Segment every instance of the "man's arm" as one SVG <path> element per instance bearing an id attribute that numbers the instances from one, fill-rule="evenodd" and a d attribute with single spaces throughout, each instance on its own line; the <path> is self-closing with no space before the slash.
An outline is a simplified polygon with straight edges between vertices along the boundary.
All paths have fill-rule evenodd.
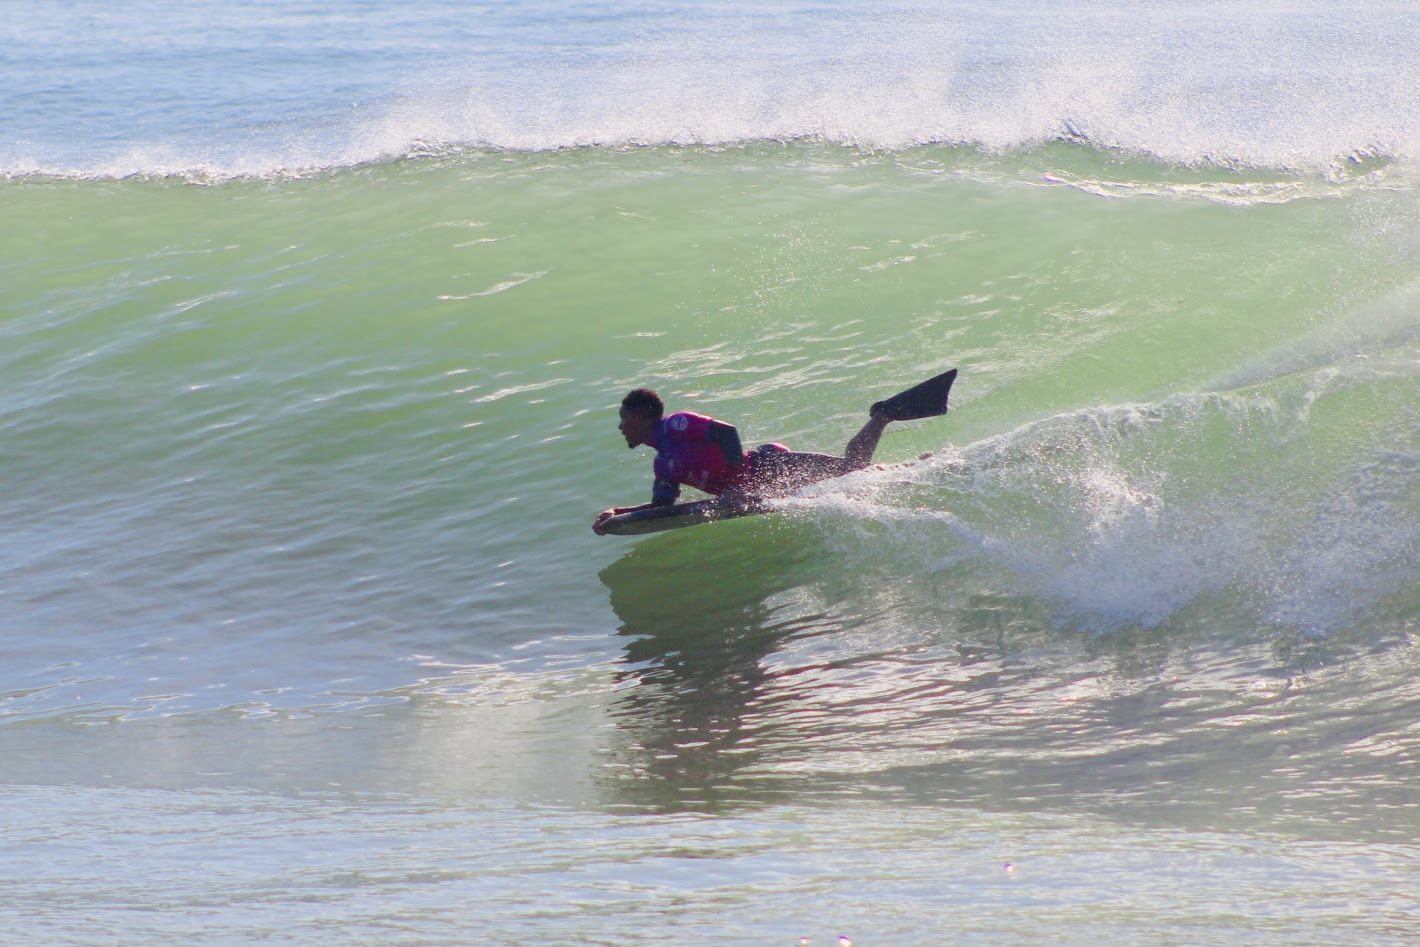
<path id="1" fill-rule="evenodd" d="M 721 449 L 731 468 L 737 471 L 743 467 L 744 461 L 744 455 L 737 429 L 732 425 L 716 420 L 711 420 L 707 428 L 706 435 L 707 439 Z"/>
<path id="2" fill-rule="evenodd" d="M 674 504 L 680 493 L 680 486 L 676 481 L 666 478 L 656 478 L 653 484 L 653 495 L 651 503 L 647 506 L 656 507 L 666 506 Z"/>
<path id="3" fill-rule="evenodd" d="M 596 534 L 603 535 L 602 524 L 611 517 L 631 512 L 672 505 L 680 493 L 680 486 L 674 481 L 666 479 L 658 478 L 654 481 L 652 502 L 640 505 L 627 507 L 615 507 L 598 514 L 594 521 L 593 529 Z"/>
<path id="4" fill-rule="evenodd" d="M 616 507 L 603 511 L 596 516 L 593 525 L 593 531 L 599 535 L 605 535 L 602 526 L 604 522 L 614 516 L 645 509 L 651 508 L 652 504 L 647 503 L 639 506 L 625 507 Z"/>

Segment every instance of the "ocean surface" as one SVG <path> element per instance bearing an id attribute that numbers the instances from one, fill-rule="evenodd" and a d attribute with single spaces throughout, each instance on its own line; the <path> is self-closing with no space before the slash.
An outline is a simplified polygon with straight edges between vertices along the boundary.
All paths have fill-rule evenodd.
<path id="1" fill-rule="evenodd" d="M 7 5 L 0 65 L 0 942 L 18 944 L 839 944 L 1400 944 L 1420 934 L 1420 7 L 1408 2 L 656 2 L 60 1 Z M 773 514 L 636 539 L 593 535 L 596 512 L 649 499 L 650 451 L 628 451 L 616 428 L 619 398 L 637 384 L 738 425 L 745 441 L 837 453 L 877 400 L 954 365 L 960 370 L 950 415 L 890 427 L 871 469 L 782 500 Z"/>

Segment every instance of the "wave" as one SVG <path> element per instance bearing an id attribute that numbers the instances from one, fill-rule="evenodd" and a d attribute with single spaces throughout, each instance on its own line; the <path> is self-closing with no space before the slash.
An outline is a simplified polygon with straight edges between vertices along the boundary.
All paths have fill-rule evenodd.
<path id="1" fill-rule="evenodd" d="M 1420 153 L 1420 101 L 1408 55 L 1393 44 L 1371 44 L 1375 20 L 1349 24 L 1331 16 L 1302 32 L 1279 20 L 1222 8 L 1194 16 L 1178 10 L 1129 11 L 1087 6 L 1062 17 L 1046 11 L 930 15 L 917 11 L 887 21 L 839 15 L 794 37 L 770 31 L 737 38 L 729 24 L 688 37 L 679 34 L 624 58 L 527 70 L 505 77 L 473 71 L 454 83 L 402 97 L 360 132 L 360 145 L 389 155 L 418 140 L 537 152 L 568 147 L 640 144 L 723 145 L 750 141 L 814 139 L 857 147 L 900 151 L 925 144 L 967 145 L 989 151 L 1031 148 L 1062 138 L 1143 155 L 1168 163 L 1316 170 L 1371 156 L 1407 158 Z"/>
<path id="2" fill-rule="evenodd" d="M 874 150 L 903 151 L 929 144 L 969 147 L 991 153 L 1033 149 L 1062 138 L 1154 159 L 1168 165 L 1260 168 L 1329 173 L 1358 162 L 1420 157 L 1420 83 L 1411 49 L 1395 38 L 1414 35 L 1420 13 L 1367 4 L 1327 7 L 1084 3 L 1063 11 L 1022 2 L 984 11 L 953 3 L 931 8 L 883 3 L 850 12 L 810 6 L 761 11 L 731 3 L 712 12 L 688 7 L 663 17 L 633 10 L 616 29 L 573 36 L 578 17 L 511 23 L 498 35 L 451 43 L 440 59 L 369 90 L 356 108 L 341 100 L 343 60 L 314 63 L 307 97 L 289 92 L 273 103 L 240 99 L 211 117 L 214 97 L 196 89 L 125 125 L 121 103 L 50 97 L 11 118 L 18 130 L 0 156 L 0 173 L 114 177 L 179 174 L 212 177 L 294 174 L 467 149 L 528 152 L 649 145 L 716 146 L 805 139 Z M 83 125 L 86 107 L 104 115 L 112 132 L 94 141 L 51 136 L 57 110 Z M 420 49 L 418 35 L 390 41 L 392 54 Z M 176 75 L 175 88 L 212 79 Z"/>
<path id="3" fill-rule="evenodd" d="M 1038 187 L 1066 187 L 1106 199 L 1141 198 L 1246 207 L 1284 204 L 1299 200 L 1343 198 L 1363 192 L 1410 194 L 1420 185 L 1420 161 L 1399 161 L 1380 155 L 1358 155 L 1312 170 L 1242 167 L 1233 162 L 1196 161 L 1186 165 L 1171 164 L 1152 155 L 1099 145 L 1073 136 L 1062 136 L 994 151 L 975 143 L 926 143 L 900 149 L 880 149 L 813 136 L 794 139 L 750 139 L 708 144 L 629 142 L 530 150 L 484 145 L 414 141 L 393 152 L 348 161 L 272 156 L 250 161 L 125 158 L 91 168 L 30 167 L 0 171 L 0 180 L 14 183 L 134 181 L 213 186 L 246 181 L 281 183 L 369 173 L 418 173 L 428 170 L 519 173 L 554 161 L 567 167 L 623 167 L 627 156 L 640 155 L 662 173 L 697 160 L 727 158 L 746 168 L 866 168 L 870 163 L 916 175 L 951 175 L 985 183 Z M 523 273 L 509 287 L 539 276 Z"/>

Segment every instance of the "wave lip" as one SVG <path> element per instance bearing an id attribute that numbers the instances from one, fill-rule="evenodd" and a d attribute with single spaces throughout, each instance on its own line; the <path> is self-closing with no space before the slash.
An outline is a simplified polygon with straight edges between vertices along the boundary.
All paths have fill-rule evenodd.
<path id="1" fill-rule="evenodd" d="M 47 79 L 15 74 L 16 106 L 0 124 L 0 173 L 120 176 L 139 174 L 257 175 L 341 167 L 459 147 L 528 151 L 635 145 L 710 145 L 806 139 L 895 151 L 932 143 L 1009 151 L 1063 138 L 1152 157 L 1168 163 L 1320 170 L 1371 157 L 1420 157 L 1420 67 L 1401 38 L 1420 33 L 1420 12 L 1363 4 L 1343 11 L 1297 3 L 1294 16 L 1221 4 L 1182 8 L 1094 3 L 1072 6 L 1068 16 L 1029 3 L 988 11 L 953 3 L 931 8 L 882 3 L 851 11 L 798 10 L 762 12 L 732 4 L 712 12 L 674 4 L 661 12 L 625 11 L 589 33 L 584 17 L 504 16 L 486 35 L 436 7 L 386 26 L 390 39 L 377 55 L 351 40 L 323 55 L 291 33 L 284 48 L 263 58 L 254 22 L 235 21 L 237 37 L 252 32 L 249 55 L 222 51 L 225 72 L 217 76 L 174 37 L 144 46 L 152 62 L 107 90 L 93 80 L 70 89 L 56 68 Z M 44 61 L 54 37 L 21 31 L 20 65 Z M 136 111 L 127 103 L 147 84 L 167 91 Z M 402 74 L 391 63 L 413 56 L 420 65 Z M 102 42 L 124 51 L 123 36 L 99 36 Z M 62 127 L 97 128 L 101 134 L 66 133 Z"/>

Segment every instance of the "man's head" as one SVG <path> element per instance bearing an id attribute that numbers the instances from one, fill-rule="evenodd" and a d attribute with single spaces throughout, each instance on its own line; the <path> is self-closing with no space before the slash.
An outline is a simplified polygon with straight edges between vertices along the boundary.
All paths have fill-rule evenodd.
<path id="1" fill-rule="evenodd" d="M 635 389 L 627 394 L 621 403 L 619 429 L 627 441 L 628 447 L 633 448 L 650 443 L 655 426 L 664 414 L 664 403 L 655 391 L 645 387 Z"/>

